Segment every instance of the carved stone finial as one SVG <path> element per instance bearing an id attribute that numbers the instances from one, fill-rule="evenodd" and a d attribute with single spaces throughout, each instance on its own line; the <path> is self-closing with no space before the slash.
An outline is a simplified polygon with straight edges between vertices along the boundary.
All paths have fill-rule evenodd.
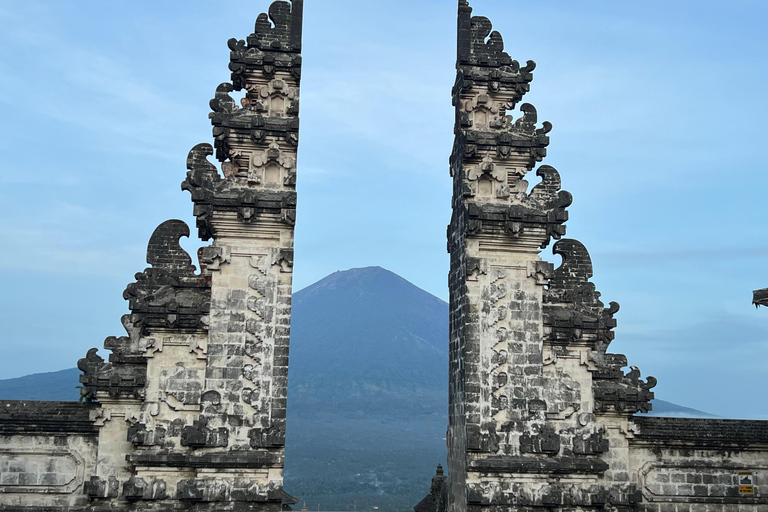
<path id="1" fill-rule="evenodd" d="M 216 90 L 214 98 L 209 103 L 211 110 L 215 112 L 232 113 L 238 109 L 238 107 L 233 98 L 228 94 L 234 90 L 233 84 L 226 82 L 219 85 Z"/>
<path id="2" fill-rule="evenodd" d="M 181 247 L 180 242 L 181 237 L 189 237 L 190 233 L 188 225 L 180 220 L 168 220 L 159 225 L 152 234 L 147 249 L 147 262 L 155 268 L 160 268 L 169 272 L 187 275 L 194 274 L 196 268 L 192 263 L 190 255 Z"/>
<path id="3" fill-rule="evenodd" d="M 204 330 L 210 306 L 210 284 L 205 275 L 197 275 L 189 254 L 180 246 L 179 241 L 182 236 L 189 236 L 190 232 L 187 224 L 179 220 L 168 220 L 159 225 L 151 236 L 147 251 L 147 262 L 152 266 L 136 274 L 136 282 L 129 284 L 123 294 L 132 312 L 132 324 L 139 325 L 144 333 L 153 328 L 171 328 Z"/>
<path id="4" fill-rule="evenodd" d="M 303 0 L 283 1 L 279 0 L 272 3 L 267 13 L 260 13 L 255 23 L 254 32 L 248 38 L 248 45 L 264 50 L 287 51 L 301 51 L 301 39 L 303 4 Z"/>
<path id="5" fill-rule="evenodd" d="M 753 292 L 753 303 L 756 307 L 763 306 L 768 306 L 768 287 L 763 289 L 758 289 Z"/>
<path id="6" fill-rule="evenodd" d="M 592 262 L 589 254 L 585 246 L 577 240 L 573 239 L 562 239 L 555 243 L 553 247 L 553 253 L 561 256 L 563 260 L 561 265 L 555 270 L 555 274 L 550 285 L 550 289 L 559 289 L 563 290 L 583 286 L 593 275 Z"/>
<path id="7" fill-rule="evenodd" d="M 492 31 L 492 23 L 487 17 L 477 16 L 471 18 L 470 22 L 471 32 L 471 39 L 470 56 L 474 65 L 491 66 L 512 65 L 512 60 L 508 54 L 504 51 L 504 43 L 501 34 L 497 31 Z"/>
<path id="8" fill-rule="evenodd" d="M 544 295 L 544 309 L 546 332 L 545 337 L 552 342 L 565 343 L 572 341 L 589 341 L 599 352 L 603 353 L 614 336 L 611 329 L 617 325 L 613 316 L 619 309 L 618 303 L 612 301 L 607 309 L 600 299 L 600 294 L 589 280 L 593 275 L 592 261 L 586 248 L 579 240 L 569 239 L 561 239 L 553 245 L 553 253 L 561 256 L 563 260 L 555 272 Z"/>

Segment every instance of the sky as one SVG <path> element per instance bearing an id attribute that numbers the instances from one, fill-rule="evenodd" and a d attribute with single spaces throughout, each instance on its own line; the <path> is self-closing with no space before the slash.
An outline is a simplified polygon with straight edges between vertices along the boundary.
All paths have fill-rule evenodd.
<path id="1" fill-rule="evenodd" d="M 621 303 L 613 351 L 627 354 L 630 362 L 658 379 L 656 397 L 725 417 L 768 418 L 768 309 L 751 306 L 751 290 L 768 286 L 768 231 L 765 220 L 768 95 L 768 57 L 765 31 L 768 3 L 748 0 L 638 2 L 473 0 L 474 14 L 488 16 L 504 37 L 506 51 L 517 61 L 537 61 L 530 93 L 525 97 L 553 127 L 546 163 L 559 169 L 565 189 L 574 195 L 567 236 L 581 240 L 593 255 L 594 281 L 604 300 Z M 121 292 L 145 266 L 146 244 L 156 225 L 175 217 L 195 226 L 189 194 L 180 190 L 188 149 L 200 142 L 211 142 L 208 103 L 219 83 L 229 80 L 227 38 L 246 38 L 268 1 L 173 2 L 0 0 L 0 242 L 5 263 L 0 267 L 0 379 L 68 368 L 108 336 L 124 334 L 119 319 L 128 309 Z M 305 9 L 294 289 L 300 289 L 337 270 L 374 265 L 382 266 L 447 301 L 446 226 L 451 215 L 448 158 L 454 136 L 450 93 L 455 77 L 455 1 L 420 0 L 358 1 L 308 0 Z M 181 242 L 192 254 L 201 243 L 194 237 Z M 542 256 L 559 264 L 548 248 Z"/>

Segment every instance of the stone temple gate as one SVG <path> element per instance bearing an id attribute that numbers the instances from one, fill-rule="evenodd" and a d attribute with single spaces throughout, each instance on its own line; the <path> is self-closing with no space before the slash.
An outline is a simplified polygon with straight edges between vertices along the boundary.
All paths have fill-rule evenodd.
<path id="1" fill-rule="evenodd" d="M 545 157 L 550 123 L 538 124 L 536 108 L 520 101 L 529 89 L 535 64 L 513 61 L 488 19 L 474 16 L 466 0 L 459 0 L 457 77 L 453 92 L 456 138 L 449 165 L 453 182 L 453 213 L 448 230 L 450 306 L 450 366 L 447 476 L 440 470 L 418 512 L 583 511 L 768 511 L 768 436 L 768 422 L 637 417 L 635 413 L 649 410 L 655 381 L 632 366 L 625 374 L 626 357 L 609 352 L 618 304 L 604 304 L 593 283 L 590 256 L 581 242 L 564 237 L 571 195 L 562 188 L 558 170 L 538 163 Z M 231 81 L 218 86 L 210 104 L 214 143 L 194 146 L 187 157 L 187 175 L 181 187 L 191 193 L 199 236 L 212 244 L 199 250 L 199 273 L 178 241 L 191 232 L 183 221 L 167 220 L 150 236 L 146 267 L 124 291 L 131 312 L 122 318 L 127 336 L 106 338 L 107 361 L 93 348 L 79 362 L 84 403 L 0 401 L 0 504 L 5 511 L 278 511 L 282 509 L 288 353 L 290 323 L 303 0 L 276 1 L 256 21 L 254 33 L 243 40 L 229 40 Z M 563 259 L 557 269 L 538 255 L 548 246 Z M 535 169 L 537 180 L 531 188 L 525 177 Z M 245 90 L 239 106 L 229 93 Z"/>

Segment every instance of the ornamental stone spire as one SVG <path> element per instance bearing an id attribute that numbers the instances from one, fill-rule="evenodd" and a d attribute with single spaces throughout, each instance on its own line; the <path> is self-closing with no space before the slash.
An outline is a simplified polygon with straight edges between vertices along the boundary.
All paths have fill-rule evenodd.
<path id="1" fill-rule="evenodd" d="M 178 241 L 191 233 L 186 223 L 175 219 L 161 224 L 151 237 L 147 252 L 148 267 L 124 292 L 132 313 L 122 318 L 129 336 L 107 339 L 104 347 L 112 352 L 107 363 L 92 348 L 80 363 L 83 398 L 95 402 L 90 415 L 97 432 L 97 464 L 86 468 L 86 510 L 259 510 L 279 512 L 282 507 L 286 406 L 296 192 L 296 172 L 301 54 L 302 0 L 274 1 L 267 14 L 258 15 L 253 33 L 244 40 L 229 40 L 231 81 L 219 85 L 210 104 L 214 144 L 200 143 L 189 152 L 183 189 L 190 192 L 200 238 L 213 242 L 199 251 L 200 274 Z M 234 91 L 246 92 L 239 106 L 229 94 Z M 220 167 L 207 158 L 215 155 Z"/>
<path id="2" fill-rule="evenodd" d="M 529 90 L 535 63 L 520 64 L 505 52 L 503 39 L 486 17 L 474 17 L 466 0 L 459 0 L 457 76 L 453 91 L 455 113 L 455 140 L 449 166 L 453 180 L 453 212 L 448 231 L 450 306 L 450 355 L 448 488 L 447 509 L 452 512 L 574 506 L 563 510 L 584 510 L 604 506 L 609 495 L 612 504 L 628 506 L 638 500 L 637 489 L 626 472 L 626 462 L 617 460 L 626 449 L 629 417 L 635 412 L 649 410 L 655 379 L 641 380 L 635 367 L 625 375 L 626 357 L 607 353 L 619 305 L 613 302 L 606 308 L 590 280 L 593 270 L 587 249 L 577 240 L 563 238 L 572 196 L 561 188 L 560 174 L 553 166 L 537 165 L 545 156 L 552 124 L 538 122 L 536 109 L 529 103 L 518 104 Z M 563 258 L 557 269 L 538 255 L 555 238 L 553 252 Z M 540 180 L 531 184 L 528 180 L 533 170 Z"/>

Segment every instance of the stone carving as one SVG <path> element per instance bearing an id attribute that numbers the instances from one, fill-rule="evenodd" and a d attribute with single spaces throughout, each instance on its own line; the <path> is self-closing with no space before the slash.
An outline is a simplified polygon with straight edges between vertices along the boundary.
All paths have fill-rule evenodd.
<path id="1" fill-rule="evenodd" d="M 597 455 L 603 453 L 608 452 L 609 448 L 609 440 L 604 436 L 604 432 L 597 432 L 592 434 L 584 436 L 575 436 L 573 439 L 573 453 L 577 455 Z"/>
<path id="2" fill-rule="evenodd" d="M 201 265 L 204 265 L 208 271 L 220 270 L 221 266 L 222 265 L 230 262 L 231 258 L 231 252 L 229 247 L 223 246 L 209 246 L 200 248 L 200 257 Z"/>
<path id="3" fill-rule="evenodd" d="M 107 479 L 94 476 L 84 483 L 84 493 L 91 498 L 99 498 L 103 499 L 110 498 L 116 498 L 119 493 L 119 482 L 116 477 L 112 476 Z"/>
<path id="4" fill-rule="evenodd" d="M 124 293 L 124 298 L 129 301 L 129 306 L 133 313 L 132 319 L 139 322 L 144 332 L 152 328 L 171 328 L 199 330 L 206 330 L 208 313 L 210 309 L 210 282 L 205 275 L 196 275 L 189 254 L 180 246 L 179 241 L 182 236 L 189 236 L 189 227 L 181 220 L 169 220 L 159 225 L 150 239 L 147 251 L 147 260 L 152 266 L 137 274 L 135 283 L 129 284 Z"/>
<path id="5" fill-rule="evenodd" d="M 190 192 L 195 206 L 194 210 L 200 237 L 206 241 L 215 235 L 211 221 L 212 211 L 230 211 L 236 214 L 241 221 L 250 222 L 256 221 L 259 215 L 275 212 L 279 215 L 282 221 L 292 226 L 295 222 L 296 193 L 291 190 L 256 189 L 249 185 L 247 170 L 250 166 L 247 154 L 241 151 L 237 155 L 244 155 L 245 161 L 242 165 L 236 165 L 237 169 L 246 169 L 245 177 L 240 177 L 240 171 L 235 171 L 225 179 L 221 178 L 215 166 L 205 158 L 214 152 L 210 144 L 198 144 L 190 151 L 187 161 L 188 172 L 186 180 L 182 184 L 182 189 Z M 295 171 L 287 169 L 283 181 L 285 185 L 295 186 Z M 251 186 L 261 182 L 261 176 L 258 181 L 251 179 Z M 283 163 L 289 163 L 284 158 Z"/>
<path id="6" fill-rule="evenodd" d="M 654 394 L 649 390 L 656 385 L 656 379 L 650 376 L 645 382 L 639 379 L 640 371 L 635 366 L 626 376 L 620 369 L 628 364 L 624 356 L 606 353 L 609 344 L 614 338 L 613 328 L 617 325 L 613 316 L 619 309 L 619 304 L 612 301 L 607 309 L 600 300 L 600 294 L 589 280 L 593 274 L 591 259 L 585 247 L 580 242 L 570 239 L 561 239 L 554 245 L 553 252 L 563 257 L 562 263 L 556 270 L 544 295 L 544 320 L 545 340 L 557 345 L 566 345 L 570 343 L 587 343 L 592 349 L 590 357 L 598 366 L 593 371 L 593 382 L 595 410 L 600 412 L 612 410 L 631 413 L 649 411 Z"/>
<path id="7" fill-rule="evenodd" d="M 166 431 L 164 427 L 160 426 L 149 431 L 146 424 L 137 422 L 132 425 L 128 428 L 127 440 L 137 446 L 163 446 L 165 439 Z"/>
<path id="8" fill-rule="evenodd" d="M 203 503 L 233 501 L 239 501 L 249 503 L 275 503 L 279 508 L 282 498 L 282 489 L 275 484 L 261 485 L 257 482 L 242 478 L 236 479 L 232 482 L 226 480 L 213 478 L 200 478 L 196 479 L 182 480 L 178 482 L 178 498 L 185 502 L 198 502 Z"/>
<path id="9" fill-rule="evenodd" d="M 625 376 L 621 370 L 627 364 L 626 357 L 620 354 L 608 354 L 613 357 L 606 358 L 598 371 L 593 374 L 594 412 L 606 412 L 613 411 L 632 414 L 638 412 L 648 412 L 653 408 L 650 402 L 654 397 L 654 393 L 649 390 L 656 386 L 657 380 L 651 376 L 647 377 L 645 381 L 640 379 L 640 370 L 635 366 L 631 366 L 629 371 Z"/>
<path id="10" fill-rule="evenodd" d="M 207 421 L 204 417 L 199 420 L 195 421 L 193 425 L 182 428 L 180 445 L 198 448 L 205 447 L 224 447 L 228 446 L 229 430 L 225 427 L 211 429 L 207 427 Z"/>
<path id="11" fill-rule="evenodd" d="M 560 452 L 561 442 L 560 437 L 553 429 L 545 427 L 537 434 L 527 432 L 522 434 L 520 438 L 520 452 L 524 454 L 526 453 L 537 454 L 548 454 L 555 455 Z"/>
<path id="12" fill-rule="evenodd" d="M 79 368 L 83 373 L 80 377 L 80 381 L 83 385 L 81 389 L 81 396 L 88 401 L 96 398 L 98 392 L 105 392 L 112 398 L 122 397 L 143 398 L 146 381 L 146 371 L 143 366 L 135 364 L 124 364 L 106 363 L 102 357 L 97 354 L 98 349 L 92 348 L 88 352 L 85 358 L 80 359 L 77 364 Z"/>
<path id="13" fill-rule="evenodd" d="M 261 448 L 280 447 L 285 445 L 285 435 L 284 422 L 280 423 L 275 423 L 268 428 L 260 428 L 249 430 L 250 446 L 253 448 Z"/>
<path id="14" fill-rule="evenodd" d="M 591 259 L 585 247 L 578 240 L 562 239 L 553 245 L 553 253 L 562 256 L 562 264 L 556 269 L 544 295 L 545 339 L 553 343 L 566 343 L 577 341 L 590 343 L 597 350 L 603 352 L 614 337 L 612 330 L 616 325 L 613 315 L 619 310 L 619 304 L 612 301 L 607 309 L 600 300 L 600 294 L 589 280 L 593 275 Z"/>
<path id="15" fill-rule="evenodd" d="M 768 306 L 768 287 L 763 289 L 758 289 L 753 292 L 753 303 L 756 307 L 763 306 Z"/>
<path id="16" fill-rule="evenodd" d="M 210 280 L 204 275 L 197 275 L 190 257 L 179 244 L 181 236 L 189 236 L 189 228 L 183 221 L 171 220 L 161 223 L 151 236 L 147 251 L 147 262 L 152 266 L 136 274 L 136 282 L 129 284 L 123 294 L 124 298 L 129 301 L 130 315 L 124 315 L 121 320 L 129 336 L 108 337 L 103 346 L 111 351 L 110 362 L 106 363 L 97 353 L 97 349 L 91 349 L 86 356 L 77 363 L 83 374 L 80 378 L 82 384 L 81 395 L 88 400 L 96 399 L 99 392 L 106 392 L 111 398 L 124 397 L 144 399 L 146 382 L 146 359 L 162 348 L 154 340 L 142 337 L 154 329 L 174 329 L 184 331 L 204 331 L 207 327 L 210 304 Z"/>
<path id="17" fill-rule="evenodd" d="M 166 498 L 166 482 L 158 478 L 152 478 L 147 481 L 144 479 L 132 475 L 123 485 L 123 496 L 129 500 L 161 500 Z"/>
<path id="18" fill-rule="evenodd" d="M 208 103 L 213 112 L 230 114 L 238 110 L 239 108 L 236 104 L 233 98 L 229 95 L 234 89 L 233 84 L 225 82 L 217 86 L 214 98 Z"/>

